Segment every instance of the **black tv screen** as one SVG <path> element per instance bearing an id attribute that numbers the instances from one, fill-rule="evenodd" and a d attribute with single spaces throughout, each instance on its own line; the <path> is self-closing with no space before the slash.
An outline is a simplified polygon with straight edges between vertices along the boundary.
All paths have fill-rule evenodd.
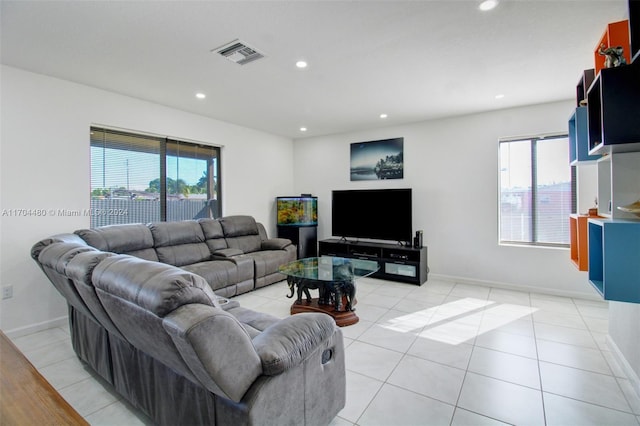
<path id="1" fill-rule="evenodd" d="M 357 190 L 332 190 L 332 235 L 339 237 L 365 238 L 370 239 L 389 240 L 401 242 L 410 242 L 412 238 L 412 195 L 411 188 L 405 189 L 379 189 Z"/>

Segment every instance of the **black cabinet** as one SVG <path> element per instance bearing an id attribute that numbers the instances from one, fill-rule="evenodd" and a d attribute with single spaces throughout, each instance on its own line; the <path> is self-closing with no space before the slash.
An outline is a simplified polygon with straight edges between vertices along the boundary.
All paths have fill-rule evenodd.
<path id="1" fill-rule="evenodd" d="M 402 246 L 392 244 L 361 242 L 351 242 L 335 239 L 327 239 L 319 242 L 319 255 L 364 259 L 377 261 L 380 265 L 379 271 L 373 274 L 372 277 L 420 285 L 427 281 L 428 276 L 427 253 L 427 247 L 418 248 Z"/>
<path id="2" fill-rule="evenodd" d="M 290 226 L 277 226 L 278 238 L 286 238 L 291 240 L 297 247 L 297 258 L 299 259 L 317 256 L 317 227 L 315 226 L 298 227 Z"/>
<path id="3" fill-rule="evenodd" d="M 576 87 L 576 106 L 579 107 L 583 106 L 582 101 L 586 102 L 587 98 L 587 93 L 589 88 L 593 82 L 595 78 L 595 69 L 584 70 Z"/>
<path id="4" fill-rule="evenodd" d="M 590 155 L 618 152 L 637 151 L 640 146 L 640 127 L 637 122 L 637 117 L 640 117 L 640 66 L 637 62 L 633 64 L 614 68 L 603 68 L 590 87 L 587 97 L 589 139 Z"/>

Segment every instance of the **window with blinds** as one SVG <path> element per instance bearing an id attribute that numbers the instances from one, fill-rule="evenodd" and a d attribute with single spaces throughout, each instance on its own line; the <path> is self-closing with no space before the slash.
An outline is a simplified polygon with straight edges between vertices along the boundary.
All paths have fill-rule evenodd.
<path id="1" fill-rule="evenodd" d="M 173 221 L 191 219 L 194 213 L 200 217 L 200 212 L 191 212 L 185 209 L 184 202 L 205 201 L 215 217 L 219 216 L 217 207 L 218 157 L 214 147 L 189 143 L 173 140 L 166 140 L 166 196 L 167 213 L 166 220 Z"/>
<path id="2" fill-rule="evenodd" d="M 92 127 L 90 132 L 91 162 L 91 227 L 125 223 L 145 223 L 157 221 L 171 221 L 220 216 L 221 207 L 219 203 L 219 148 L 158 137 L 124 132 L 108 129 Z"/>
<path id="3" fill-rule="evenodd" d="M 569 161 L 568 139 L 566 135 L 555 135 L 513 140 L 502 140 L 499 144 L 499 176 L 500 184 L 499 217 L 499 237 L 500 243 L 567 247 L 569 243 L 569 216 L 572 211 L 574 186 Z"/>

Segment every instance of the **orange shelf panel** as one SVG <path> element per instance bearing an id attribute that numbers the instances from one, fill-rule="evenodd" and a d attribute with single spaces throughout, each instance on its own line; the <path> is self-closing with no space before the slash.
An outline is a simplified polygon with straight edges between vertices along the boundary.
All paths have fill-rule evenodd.
<path id="1" fill-rule="evenodd" d="M 569 218 L 570 224 L 570 252 L 571 260 L 578 269 L 580 271 L 588 271 L 588 219 L 599 216 L 592 216 L 572 214 Z"/>
<path id="2" fill-rule="evenodd" d="M 569 218 L 570 243 L 570 257 L 575 266 L 579 268 L 578 238 L 578 220 L 576 215 L 571 215 Z"/>
<path id="3" fill-rule="evenodd" d="M 598 54 L 601 45 L 604 44 L 604 48 L 619 46 L 622 46 L 624 50 L 624 56 L 628 64 L 631 63 L 630 41 L 629 28 L 629 20 L 620 21 L 608 24 L 603 36 L 595 47 L 594 53 L 595 67 L 595 74 L 597 75 L 604 66 L 605 60 L 605 56 Z"/>

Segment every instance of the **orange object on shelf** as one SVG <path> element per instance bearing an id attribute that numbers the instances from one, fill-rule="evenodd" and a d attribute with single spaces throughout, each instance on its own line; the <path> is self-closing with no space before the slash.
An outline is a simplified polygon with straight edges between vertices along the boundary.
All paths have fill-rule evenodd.
<path id="1" fill-rule="evenodd" d="M 629 25 L 629 20 L 620 21 L 608 24 L 606 29 L 602 37 L 596 46 L 594 51 L 595 67 L 595 74 L 597 75 L 604 66 L 606 57 L 598 52 L 603 44 L 605 48 L 621 46 L 624 51 L 624 57 L 629 65 L 631 62 Z"/>

